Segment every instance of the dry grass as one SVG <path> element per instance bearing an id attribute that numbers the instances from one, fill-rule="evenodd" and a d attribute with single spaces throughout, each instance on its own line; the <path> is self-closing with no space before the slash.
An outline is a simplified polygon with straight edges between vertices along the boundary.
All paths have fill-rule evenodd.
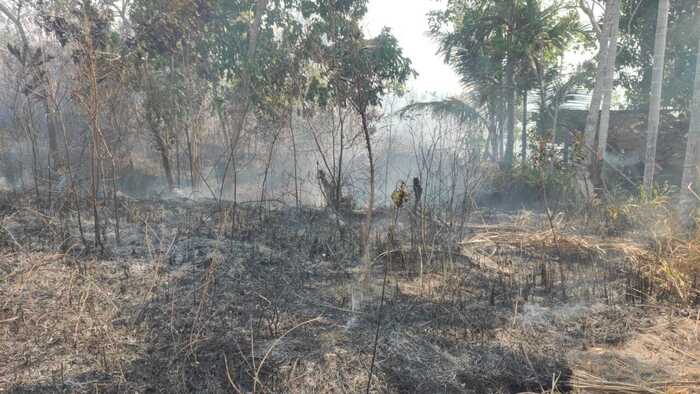
<path id="1" fill-rule="evenodd" d="M 685 305 L 700 299 L 700 232 L 690 239 L 683 239 L 672 235 L 674 226 L 671 221 L 665 219 L 663 223 L 657 224 L 653 241 L 609 236 L 604 239 L 591 235 L 581 235 L 577 228 L 566 228 L 560 222 L 553 234 L 551 229 L 543 230 L 525 226 L 519 227 L 493 225 L 473 226 L 480 231 L 461 242 L 467 257 L 477 256 L 489 268 L 505 272 L 503 267 L 499 267 L 488 258 L 496 251 L 508 250 L 512 252 L 538 254 L 547 253 L 552 256 L 564 258 L 576 257 L 617 259 L 623 262 L 631 269 L 637 271 L 639 275 L 652 282 L 649 287 L 657 293 L 644 295 L 652 298 L 659 296 L 667 300 L 672 298 Z"/>
<path id="2" fill-rule="evenodd" d="M 259 222 L 259 212 L 250 215 L 247 226 L 230 238 L 223 235 L 230 223 L 213 215 L 211 207 L 187 204 L 131 203 L 131 218 L 123 227 L 124 240 L 110 259 L 96 260 L 84 254 L 61 255 L 35 250 L 44 240 L 28 216 L 16 214 L 9 220 L 16 240 L 5 239 L 0 266 L 0 389 L 23 392 L 138 392 L 165 390 L 169 392 L 354 393 L 364 391 L 376 318 L 376 303 L 381 283 L 380 264 L 366 278 L 364 299 L 354 303 L 358 284 L 352 244 L 335 233 L 336 220 L 317 210 L 298 215 L 280 211 Z M 681 340 L 691 327 L 677 318 L 671 326 L 645 325 L 648 313 L 624 303 L 624 298 L 602 298 L 602 287 L 584 296 L 570 286 L 589 287 L 598 279 L 619 290 L 623 277 L 601 275 L 592 269 L 618 271 L 619 264 L 640 265 L 653 261 L 656 252 L 640 243 L 581 234 L 565 224 L 560 216 L 555 221 L 556 238 L 536 214 L 525 214 L 501 225 L 469 225 L 472 235 L 459 246 L 436 241 L 427 252 L 423 276 L 419 276 L 408 246 L 395 256 L 390 274 L 372 392 L 565 392 L 572 389 L 567 381 L 570 374 L 581 387 L 614 383 L 657 390 L 661 381 L 691 382 L 691 370 L 685 376 L 660 373 L 639 381 L 633 371 L 635 363 L 620 376 L 609 376 L 585 365 L 585 358 L 568 357 L 583 347 L 590 358 L 598 348 L 625 362 L 651 345 L 685 351 L 666 354 L 657 362 L 671 371 L 690 364 L 697 354 L 690 342 Z M 567 297 L 546 290 L 529 268 L 514 257 L 527 256 L 565 268 Z M 532 286 L 531 298 L 523 297 L 524 286 Z"/>
<path id="3" fill-rule="evenodd" d="M 621 346 L 616 348 L 592 348 L 586 351 L 572 354 L 573 362 L 578 366 L 574 370 L 572 385 L 581 392 L 626 393 L 700 393 L 700 339 L 698 332 L 698 319 L 687 317 L 668 317 L 658 318 L 653 326 L 643 330 L 634 336 Z"/>
<path id="4" fill-rule="evenodd" d="M 125 308 L 136 306 L 134 301 L 144 297 L 145 275 L 128 275 L 114 262 L 77 261 L 62 255 L 32 254 L 7 254 L 0 257 L 0 270 L 4 273 L 0 293 L 0 387 L 27 384 L 37 385 L 48 384 L 67 385 L 70 377 L 88 374 L 93 376 L 82 379 L 82 385 L 98 387 L 106 375 L 118 381 L 125 382 L 124 367 L 140 356 L 143 331 L 132 327 L 123 314 Z"/>

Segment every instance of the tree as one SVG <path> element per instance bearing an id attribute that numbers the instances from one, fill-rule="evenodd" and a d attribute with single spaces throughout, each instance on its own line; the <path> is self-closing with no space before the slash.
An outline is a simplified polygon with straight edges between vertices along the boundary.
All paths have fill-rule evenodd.
<path id="1" fill-rule="evenodd" d="M 647 111 L 650 101 L 650 95 L 653 72 L 656 30 L 660 0 L 621 0 L 622 8 L 620 26 L 619 84 L 625 89 L 629 109 Z M 669 3 L 668 16 L 668 24 L 671 28 L 667 31 L 665 58 L 665 67 L 662 84 L 661 107 L 676 110 L 687 116 L 693 96 L 693 88 L 694 71 L 691 66 L 695 60 L 695 24 L 699 6 L 697 0 L 674 0 Z"/>
<path id="2" fill-rule="evenodd" d="M 668 13 L 670 5 L 670 0 L 659 0 L 659 4 L 656 27 L 656 33 L 654 49 L 654 53 L 653 74 L 651 86 L 647 136 L 646 141 L 646 150 L 644 171 L 643 186 L 647 195 L 651 195 L 653 187 L 654 172 L 656 165 L 655 159 L 659 125 L 663 78 L 665 59 L 667 28 L 668 30 Z"/>
<path id="3" fill-rule="evenodd" d="M 111 28 L 112 16 L 105 6 L 86 0 L 84 1 L 69 1 L 64 3 L 44 5 L 40 3 L 38 9 L 42 27 L 47 31 L 54 34 L 61 46 L 70 50 L 70 55 L 77 70 L 76 80 L 79 81 L 73 90 L 73 97 L 80 108 L 87 123 L 89 132 L 85 141 L 89 149 L 90 195 L 93 218 L 94 246 L 104 254 L 104 247 L 99 210 L 100 186 L 104 178 L 102 160 L 105 155 L 112 156 L 113 173 L 114 175 L 114 159 L 109 148 L 102 123 L 104 106 L 109 92 L 103 88 L 104 84 L 123 64 L 121 57 L 111 52 L 116 43 Z M 112 182 L 112 192 L 116 202 L 116 183 Z M 118 230 L 115 222 L 115 233 L 118 237 Z"/>
<path id="4" fill-rule="evenodd" d="M 14 14 L 9 7 L 0 0 L 0 14 L 4 15 L 14 25 L 21 40 L 22 46 L 18 48 L 8 43 L 8 49 L 22 65 L 28 70 L 30 75 L 33 75 L 33 81 L 29 81 L 23 90 L 28 93 L 33 92 L 33 95 L 40 100 L 46 113 L 47 121 L 47 132 L 49 144 L 50 157 L 51 161 L 50 165 L 57 169 L 60 165 L 60 161 L 58 153 L 57 123 L 56 116 L 58 111 L 57 104 L 51 102 L 51 97 L 55 97 L 52 91 L 51 93 L 47 77 L 47 63 L 50 59 L 41 48 L 33 48 L 25 31 L 19 16 Z"/>
<path id="5" fill-rule="evenodd" d="M 591 174 L 600 174 L 594 166 L 598 163 L 596 156 L 598 151 L 594 145 L 598 133 L 601 103 L 606 94 L 611 94 L 612 84 L 607 81 L 608 62 L 614 62 L 614 53 L 613 34 L 616 28 L 614 26 L 619 23 L 619 0 L 612 0 L 606 3 L 603 26 L 599 38 L 599 44 L 598 63 L 595 80 L 595 84 L 592 94 L 584 131 L 584 162 L 577 165 L 577 174 L 580 193 L 584 196 L 587 202 L 591 202 L 596 195 Z"/>
<path id="6" fill-rule="evenodd" d="M 506 138 L 503 167 L 509 169 L 513 162 L 515 114 L 515 92 L 528 89 L 534 76 L 541 83 L 550 66 L 558 61 L 559 55 L 581 31 L 575 13 L 556 3 L 546 7 L 538 0 L 519 1 L 511 0 L 499 0 L 479 1 L 463 0 L 449 3 L 447 9 L 430 13 L 431 34 L 439 40 L 441 50 L 447 63 L 453 66 L 462 79 L 465 90 L 476 90 L 481 97 L 477 102 L 488 110 L 490 140 L 494 140 L 496 127 L 503 130 Z M 497 156 L 498 149 L 494 148 L 493 156 Z"/>
<path id="7" fill-rule="evenodd" d="M 680 218 L 688 228 L 695 222 L 694 211 L 697 201 L 697 195 L 693 190 L 693 185 L 697 183 L 700 159 L 700 40 L 696 49 L 695 78 L 693 92 L 693 100 L 690 109 L 690 122 L 681 185 L 681 193 L 679 209 Z"/>
<path id="8" fill-rule="evenodd" d="M 369 265 L 369 245 L 372 227 L 372 219 L 375 197 L 375 166 L 371 138 L 373 133 L 370 109 L 381 105 L 384 96 L 391 91 L 400 92 L 401 87 L 413 73 L 410 60 L 403 56 L 402 51 L 395 37 L 386 28 L 376 37 L 367 40 L 356 25 L 353 33 L 344 40 L 334 49 L 338 55 L 329 71 L 331 72 L 330 83 L 336 91 L 354 110 L 360 119 L 368 157 L 369 171 L 369 191 L 366 222 L 362 238 L 363 256 Z"/>
<path id="9" fill-rule="evenodd" d="M 487 124 L 487 122 L 480 110 L 471 104 L 470 98 L 464 99 L 453 97 L 443 100 L 424 102 L 414 102 L 404 107 L 399 111 L 403 115 L 415 111 L 420 111 L 427 110 L 431 112 L 436 116 L 449 116 L 454 118 L 463 124 L 470 123 L 475 123 L 481 125 Z"/>
<path id="10" fill-rule="evenodd" d="M 605 162 L 610 118 L 610 111 L 614 86 L 614 79 L 616 66 L 620 11 L 619 4 L 620 0 L 616 0 L 619 2 L 613 10 L 614 14 L 608 41 L 607 58 L 605 62 L 603 89 L 603 96 L 598 133 L 598 141 L 595 160 L 594 171 L 595 180 L 602 180 L 604 166 Z"/>
<path id="11" fill-rule="evenodd" d="M 369 185 L 366 222 L 361 237 L 362 256 L 369 265 L 369 244 L 372 227 L 372 217 L 375 199 L 375 166 L 372 142 L 374 114 L 373 109 L 381 106 L 385 95 L 392 92 L 400 94 L 405 83 L 414 73 L 410 60 L 403 56 L 403 52 L 396 39 L 386 27 L 377 37 L 366 38 L 359 24 L 366 11 L 366 1 L 330 1 L 306 2 L 303 11 L 305 16 L 316 14 L 321 17 L 320 21 L 312 25 L 307 47 L 315 66 L 321 68 L 321 72 L 311 76 L 306 96 L 307 102 L 315 103 L 323 107 L 331 103 L 341 108 L 348 107 L 358 116 L 368 157 L 369 171 Z"/>
<path id="12" fill-rule="evenodd" d="M 506 145 L 504 157 L 504 165 L 506 169 L 512 168 L 514 157 L 514 149 L 515 137 L 514 132 L 515 128 L 516 110 L 515 96 L 516 92 L 515 81 L 515 58 L 514 37 L 516 27 L 515 24 L 516 0 L 510 0 L 507 5 L 508 9 L 507 11 L 506 40 L 505 46 L 506 54 L 504 89 L 506 112 L 505 129 L 506 135 Z"/>
<path id="13" fill-rule="evenodd" d="M 216 15 L 216 2 L 193 0 L 164 1 L 160 0 L 148 1 L 135 0 L 128 12 L 130 17 L 129 26 L 133 28 L 133 45 L 137 56 L 132 57 L 132 90 L 143 93 L 145 109 L 143 115 L 153 146 L 158 153 L 169 190 L 180 184 L 180 146 L 184 139 L 189 164 L 190 180 L 194 192 L 200 179 L 196 127 L 193 113 L 198 112 L 208 93 L 208 89 L 194 88 L 193 80 L 206 87 L 207 57 L 203 50 L 203 45 L 210 37 L 207 26 L 214 22 Z M 119 13 L 123 19 L 127 9 L 119 8 Z"/>
<path id="14" fill-rule="evenodd" d="M 492 157 L 501 159 L 501 138 L 505 129 L 506 139 L 510 138 L 510 128 L 513 124 L 508 125 L 508 121 L 514 118 L 515 107 L 511 104 L 513 100 L 515 62 L 520 57 L 510 54 L 516 47 L 512 41 L 514 17 L 520 14 L 513 10 L 517 2 L 509 1 L 458 1 L 449 3 L 445 10 L 435 11 L 430 14 L 430 27 L 432 35 L 439 41 L 445 62 L 451 65 L 460 76 L 465 90 L 474 90 L 478 92 L 477 107 L 485 107 L 489 113 L 488 131 L 489 139 L 492 143 Z M 512 162 L 512 158 L 502 157 L 504 163 Z M 505 151 L 512 154 L 512 146 L 507 146 Z M 514 141 L 508 139 L 508 145 Z"/>

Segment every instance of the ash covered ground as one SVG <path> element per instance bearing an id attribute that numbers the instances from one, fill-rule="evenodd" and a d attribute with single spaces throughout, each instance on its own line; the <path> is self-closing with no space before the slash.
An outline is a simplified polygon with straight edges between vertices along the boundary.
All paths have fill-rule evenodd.
<path id="1" fill-rule="evenodd" d="M 376 358 L 369 392 L 396 393 L 638 392 L 649 393 L 693 393 L 700 387 L 700 347 L 697 309 L 677 306 L 657 288 L 653 298 L 644 295 L 653 291 L 643 268 L 650 255 L 646 246 L 624 239 L 590 235 L 558 216 L 552 228 L 545 215 L 523 212 L 478 211 L 465 224 L 414 216 L 410 209 L 376 212 L 370 265 L 360 259 L 358 234 L 363 217 L 360 213 L 335 214 L 332 210 L 282 207 L 264 211 L 255 205 L 234 207 L 230 204 L 174 198 L 166 200 L 119 199 L 119 243 L 112 218 L 102 223 L 104 251 L 83 246 L 76 214 L 59 221 L 34 209 L 18 195 L 2 198 L 0 242 L 0 391 L 15 393 L 92 392 L 127 392 L 354 393 L 366 391 L 373 353 Z M 90 215 L 84 214 L 80 222 L 87 245 L 92 243 Z"/>

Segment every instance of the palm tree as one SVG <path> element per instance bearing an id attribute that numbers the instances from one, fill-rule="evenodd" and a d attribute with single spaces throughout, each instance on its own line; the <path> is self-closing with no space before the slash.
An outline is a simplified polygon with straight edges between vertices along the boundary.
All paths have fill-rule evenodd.
<path id="1" fill-rule="evenodd" d="M 655 167 L 655 158 L 660 114 L 663 74 L 665 59 L 666 39 L 668 26 L 669 0 L 660 0 L 659 4 L 656 28 L 656 34 L 654 48 L 654 54 L 650 100 L 646 146 L 646 151 L 643 183 L 644 189 L 648 195 L 651 194 L 652 190 Z"/>
<path id="2" fill-rule="evenodd" d="M 563 75 L 553 68 L 543 79 L 543 86 L 538 88 L 536 92 L 539 97 L 538 110 L 538 121 L 541 134 L 551 136 L 552 140 L 556 138 L 560 120 L 558 116 L 560 108 L 564 106 L 571 108 L 585 108 L 585 103 L 578 93 L 580 88 L 584 83 L 586 76 L 580 69 L 569 75 Z"/>
<path id="3" fill-rule="evenodd" d="M 451 97 L 443 100 L 424 102 L 414 102 L 402 108 L 399 112 L 402 115 L 412 112 L 427 110 L 436 116 L 449 116 L 454 118 L 461 123 L 474 122 L 481 124 L 486 124 L 487 122 L 482 113 L 481 110 L 471 104 L 468 99 L 463 99 L 455 97 Z"/>
<path id="4" fill-rule="evenodd" d="M 511 156 L 503 158 L 505 163 L 512 162 L 512 143 L 511 130 L 514 126 L 513 82 L 515 69 L 513 51 L 513 21 L 517 14 L 513 9 L 516 4 L 516 0 L 467 1 L 450 3 L 447 10 L 433 13 L 431 17 L 431 31 L 440 43 L 440 50 L 444 55 L 445 62 L 451 65 L 460 76 L 463 87 L 468 91 L 477 91 L 479 97 L 478 104 L 488 112 L 489 140 L 498 141 L 496 129 L 501 129 L 505 121 L 508 146 L 505 151 Z M 500 142 L 493 145 L 493 156 L 498 157 Z M 444 26 L 450 26 L 449 30 L 443 31 Z"/>
<path id="5" fill-rule="evenodd" d="M 475 1 L 464 0 L 451 2 L 447 10 L 432 13 L 430 19 L 431 33 L 440 41 L 440 51 L 445 55 L 445 62 L 451 65 L 460 76 L 465 90 L 477 93 L 479 100 L 470 102 L 474 107 L 485 110 L 490 135 L 495 136 L 495 128 L 505 126 L 506 145 L 503 160 L 503 168 L 510 169 L 513 162 L 515 114 L 515 91 L 531 89 L 533 78 L 543 88 L 545 76 L 551 65 L 559 59 L 559 55 L 582 30 L 578 22 L 578 18 L 573 10 L 563 14 L 564 7 L 557 3 L 543 8 L 541 0 L 497 0 Z"/>

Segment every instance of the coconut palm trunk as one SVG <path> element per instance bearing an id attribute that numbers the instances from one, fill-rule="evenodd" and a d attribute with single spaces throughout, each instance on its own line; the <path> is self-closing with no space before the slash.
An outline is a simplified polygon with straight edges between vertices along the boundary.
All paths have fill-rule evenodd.
<path id="1" fill-rule="evenodd" d="M 515 17 L 515 2 L 512 0 L 509 22 L 509 31 L 507 34 L 507 48 L 505 78 L 506 112 L 505 126 L 506 142 L 504 157 L 504 166 L 509 170 L 513 167 L 515 136 L 514 134 L 515 124 L 515 104 L 514 67 L 513 46 L 513 25 Z"/>
<path id="2" fill-rule="evenodd" d="M 526 164 L 527 156 L 527 125 L 528 119 L 527 104 L 527 100 L 528 94 L 527 90 L 523 90 L 522 102 L 523 104 L 522 130 L 521 137 L 521 158 L 523 168 Z"/>
<path id="3" fill-rule="evenodd" d="M 668 26 L 669 0 L 660 0 L 658 11 L 654 49 L 654 55 L 648 119 L 648 127 L 646 141 L 646 149 L 643 184 L 645 192 L 650 195 L 652 191 L 654 177 L 659 124 L 663 77 L 665 59 L 666 39 Z"/>

